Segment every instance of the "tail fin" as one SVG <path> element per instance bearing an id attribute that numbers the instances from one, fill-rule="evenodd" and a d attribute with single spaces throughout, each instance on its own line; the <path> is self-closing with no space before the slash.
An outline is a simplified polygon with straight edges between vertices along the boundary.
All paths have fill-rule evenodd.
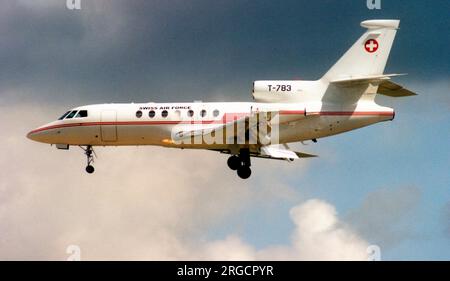
<path id="1" fill-rule="evenodd" d="M 361 26 L 368 29 L 322 78 L 328 81 L 331 81 L 341 79 L 347 79 L 356 76 L 360 76 L 379 75 L 383 74 L 384 69 L 400 22 L 399 20 L 368 20 L 362 22 Z"/>

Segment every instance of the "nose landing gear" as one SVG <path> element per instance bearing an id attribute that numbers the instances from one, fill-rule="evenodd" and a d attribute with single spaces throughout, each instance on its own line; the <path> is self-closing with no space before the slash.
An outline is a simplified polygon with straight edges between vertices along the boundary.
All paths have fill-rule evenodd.
<path id="1" fill-rule="evenodd" d="M 250 168 L 251 164 L 250 159 L 250 154 L 248 149 L 241 149 L 239 155 L 233 155 L 228 158 L 227 163 L 230 169 L 232 170 L 236 170 L 239 177 L 243 179 L 245 179 L 249 178 L 251 174 L 251 170 Z"/>
<path id="2" fill-rule="evenodd" d="M 85 149 L 81 146 L 80 146 L 84 151 L 87 158 L 87 165 L 85 169 L 87 173 L 92 174 L 95 170 L 92 164 L 94 161 L 94 156 L 96 156 L 96 155 L 91 145 L 87 145 Z"/>
<path id="3" fill-rule="evenodd" d="M 95 169 L 92 165 L 88 165 L 88 167 L 87 165 L 85 169 L 86 171 L 86 172 L 90 174 L 94 172 L 95 170 Z"/>

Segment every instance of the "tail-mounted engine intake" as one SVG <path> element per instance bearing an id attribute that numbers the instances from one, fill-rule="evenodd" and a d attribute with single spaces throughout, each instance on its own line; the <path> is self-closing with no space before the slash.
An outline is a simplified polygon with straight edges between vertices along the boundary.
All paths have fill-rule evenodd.
<path id="1" fill-rule="evenodd" d="M 252 94 L 255 101 L 260 102 L 285 102 L 294 101 L 294 95 L 297 94 L 299 89 L 298 85 L 299 81 L 293 81 L 285 80 L 287 81 L 277 80 L 271 81 L 253 81 L 253 87 Z"/>

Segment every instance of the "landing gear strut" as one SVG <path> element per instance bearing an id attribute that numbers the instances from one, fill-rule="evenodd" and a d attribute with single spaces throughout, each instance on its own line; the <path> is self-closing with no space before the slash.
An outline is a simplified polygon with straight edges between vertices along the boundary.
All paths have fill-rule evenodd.
<path id="1" fill-rule="evenodd" d="M 95 153 L 91 145 L 87 145 L 86 148 L 84 148 L 80 146 L 84 151 L 87 158 L 87 165 L 85 169 L 87 173 L 92 174 L 95 170 L 92 164 L 94 161 L 94 157 Z"/>
<path id="2" fill-rule="evenodd" d="M 227 162 L 228 165 L 231 170 L 237 170 L 237 173 L 240 178 L 245 179 L 249 178 L 251 174 L 251 170 L 250 168 L 251 164 L 250 159 L 250 154 L 249 149 L 241 149 L 239 155 L 234 155 L 230 156 Z"/>

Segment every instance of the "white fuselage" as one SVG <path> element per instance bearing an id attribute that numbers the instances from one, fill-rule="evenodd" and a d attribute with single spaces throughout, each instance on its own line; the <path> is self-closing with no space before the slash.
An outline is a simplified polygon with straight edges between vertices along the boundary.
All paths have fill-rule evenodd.
<path id="1" fill-rule="evenodd" d="M 279 113 L 279 117 L 276 125 L 279 125 L 279 143 L 287 143 L 315 139 L 337 134 L 394 118 L 394 111 L 390 108 L 380 106 L 373 102 L 361 101 L 353 106 L 331 105 L 325 105 L 321 103 L 263 103 L 241 102 L 187 103 L 155 103 L 105 104 L 82 106 L 72 110 L 86 110 L 88 114 L 84 117 L 75 117 L 54 121 L 31 131 L 27 136 L 31 139 L 45 143 L 58 144 L 104 146 L 135 145 L 152 145 L 193 148 L 220 149 L 226 149 L 229 144 L 207 144 L 203 143 L 193 144 L 174 144 L 171 140 L 175 126 L 183 131 L 205 129 L 222 125 L 259 111 L 267 111 Z M 167 110 L 167 117 L 162 113 Z M 193 117 L 188 115 L 193 112 Z"/>
<path id="2" fill-rule="evenodd" d="M 183 148 L 208 149 L 231 154 L 226 163 L 231 170 L 236 170 L 239 177 L 246 179 L 251 175 L 251 157 L 258 157 L 290 161 L 300 158 L 314 157 L 315 155 L 291 150 L 286 143 L 317 139 L 345 132 L 394 118 L 394 109 L 377 105 L 374 98 L 379 94 L 395 97 L 408 96 L 416 94 L 389 80 L 398 74 L 383 74 L 384 70 L 399 24 L 399 20 L 367 20 L 360 24 L 367 30 L 352 46 L 320 79 L 311 81 L 289 80 L 262 80 L 253 82 L 252 95 L 255 102 L 173 103 L 111 104 L 89 105 L 73 109 L 57 120 L 33 130 L 27 135 L 30 139 L 46 143 L 54 144 L 61 149 L 68 149 L 70 145 L 79 145 L 84 149 L 87 160 L 86 172 L 90 173 L 94 172 L 92 146 L 152 145 Z"/>

